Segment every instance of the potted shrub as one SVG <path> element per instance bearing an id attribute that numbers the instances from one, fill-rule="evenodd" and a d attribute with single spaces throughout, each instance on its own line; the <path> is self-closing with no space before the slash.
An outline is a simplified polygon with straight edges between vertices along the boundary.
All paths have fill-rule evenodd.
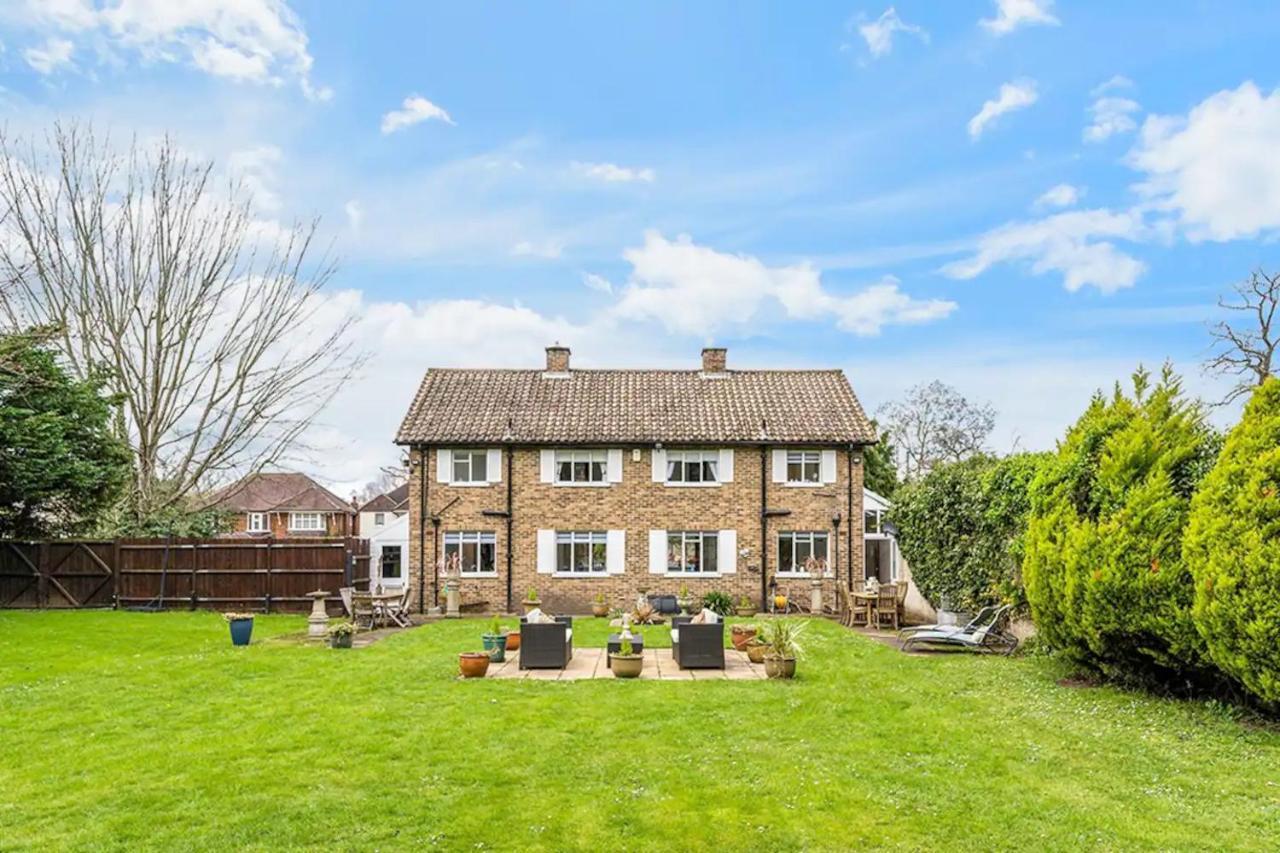
<path id="1" fill-rule="evenodd" d="M 773 619 L 766 623 L 762 632 L 765 648 L 763 656 L 766 674 L 769 678 L 793 678 L 796 670 L 796 660 L 800 650 L 798 639 L 803 629 L 800 623 L 793 620 L 783 619 Z"/>
<path id="2" fill-rule="evenodd" d="M 482 635 L 483 647 L 490 656 L 491 662 L 504 662 L 507 639 L 498 616 L 494 615 L 491 620 L 489 632 Z"/>
<path id="3" fill-rule="evenodd" d="M 686 614 L 691 613 L 694 607 L 695 603 L 687 583 L 682 583 L 679 590 L 676 602 L 682 613 Z"/>
<path id="4" fill-rule="evenodd" d="M 592 602 L 592 612 L 594 617 L 606 617 L 610 612 L 603 593 L 597 593 Z"/>
<path id="5" fill-rule="evenodd" d="M 745 650 L 750 661 L 755 664 L 763 664 L 767 646 L 761 637 L 757 634 L 748 641 Z"/>
<path id="6" fill-rule="evenodd" d="M 748 618 L 756 615 L 757 609 L 750 598 L 744 595 L 739 599 L 737 604 L 734 609 L 736 616 Z"/>
<path id="7" fill-rule="evenodd" d="M 223 613 L 225 619 L 229 625 L 232 642 L 234 646 L 247 646 L 250 642 L 254 619 L 254 613 L 238 612 Z"/>
<path id="8" fill-rule="evenodd" d="M 459 654 L 459 670 L 462 678 L 483 678 L 486 674 L 491 661 L 489 653 L 485 652 L 464 652 Z"/>
<path id="9" fill-rule="evenodd" d="M 610 654 L 610 667 L 613 674 L 616 678 L 637 678 L 642 671 L 643 655 L 635 653 L 634 648 L 629 635 L 624 634 L 621 639 L 618 652 Z"/>
<path id="10" fill-rule="evenodd" d="M 522 602 L 523 611 L 526 615 L 533 610 L 541 607 L 541 602 L 536 588 L 530 588 L 525 598 Z"/>
<path id="11" fill-rule="evenodd" d="M 358 632 L 355 622 L 342 621 L 328 627 L 327 634 L 331 648 L 352 648 L 354 635 Z"/>
<path id="12" fill-rule="evenodd" d="M 731 641 L 735 649 L 741 652 L 746 650 L 749 643 L 755 638 L 758 633 L 758 626 L 750 624 L 736 624 L 731 627 Z"/>
<path id="13" fill-rule="evenodd" d="M 727 593 L 720 591 L 712 591 L 707 593 L 702 597 L 701 606 L 714 612 L 721 617 L 727 616 L 733 612 L 734 606 L 732 598 Z"/>

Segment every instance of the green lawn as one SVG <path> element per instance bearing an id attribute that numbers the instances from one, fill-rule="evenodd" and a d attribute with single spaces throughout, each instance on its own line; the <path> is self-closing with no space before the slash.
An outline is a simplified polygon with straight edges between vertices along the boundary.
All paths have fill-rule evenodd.
<path id="1" fill-rule="evenodd" d="M 279 638 L 305 626 L 299 617 L 260 617 L 251 648 L 233 649 L 217 614 L 0 613 L 0 848 L 257 848 L 680 849 L 776 850 L 869 847 L 908 849 L 1275 849 L 1280 833 L 1280 733 L 1243 724 L 1209 705 L 1160 700 L 1106 688 L 1060 688 L 1050 661 L 956 656 L 909 657 L 825 622 L 810 625 L 800 679 L 794 682 L 457 682 L 455 652 L 477 646 L 481 620 L 433 624 L 354 651 L 332 651 Z M 587 619 L 574 632 L 578 645 L 602 644 L 604 621 Z M 666 632 L 647 632 L 646 641 L 661 646 Z"/>

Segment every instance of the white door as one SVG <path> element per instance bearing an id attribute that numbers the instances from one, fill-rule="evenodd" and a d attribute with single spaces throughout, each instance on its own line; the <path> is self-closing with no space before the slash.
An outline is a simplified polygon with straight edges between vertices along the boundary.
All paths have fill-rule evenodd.
<path id="1" fill-rule="evenodd" d="M 401 587 L 405 584 L 406 567 L 404 561 L 404 546 L 397 544 L 385 544 L 374 548 L 371 583 L 380 584 L 384 589 Z"/>

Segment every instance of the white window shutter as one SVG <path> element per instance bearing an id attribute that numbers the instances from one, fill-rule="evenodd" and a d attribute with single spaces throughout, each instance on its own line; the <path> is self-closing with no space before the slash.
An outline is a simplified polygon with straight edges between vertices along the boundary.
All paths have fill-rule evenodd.
<path id="1" fill-rule="evenodd" d="M 607 450 L 607 468 L 606 477 L 608 482 L 613 483 L 621 483 L 623 479 L 623 451 L 620 447 Z"/>
<path id="2" fill-rule="evenodd" d="M 719 563 L 719 573 L 724 574 L 736 574 L 736 563 L 738 555 L 736 530 L 719 530 L 717 555 Z"/>
<path id="3" fill-rule="evenodd" d="M 734 450 L 731 448 L 722 448 L 719 452 L 719 473 L 718 471 L 719 482 L 726 483 L 734 482 Z"/>
<path id="4" fill-rule="evenodd" d="M 502 450 L 497 448 L 487 449 L 487 482 L 492 483 L 500 483 L 502 480 Z"/>
<path id="5" fill-rule="evenodd" d="M 449 483 L 452 478 L 452 451 L 448 449 L 440 448 L 437 451 L 437 467 L 436 478 L 438 483 Z"/>
<path id="6" fill-rule="evenodd" d="M 667 530 L 650 529 L 649 534 L 649 573 L 654 574 L 665 574 L 667 570 Z"/>
<path id="7" fill-rule="evenodd" d="M 550 449 L 542 449 L 540 452 L 540 481 L 543 483 L 554 483 L 555 463 L 554 450 Z"/>
<path id="8" fill-rule="evenodd" d="M 537 534 L 537 559 L 536 570 L 538 574 L 554 574 L 556 565 L 556 535 L 554 530 L 538 529 Z"/>
<path id="9" fill-rule="evenodd" d="M 828 484 L 836 482 L 836 450 L 822 450 L 821 455 L 820 474 L 822 482 Z"/>
<path id="10" fill-rule="evenodd" d="M 772 452 L 772 482 L 777 483 L 785 483 L 787 480 L 787 451 L 784 449 L 774 449 Z"/>
<path id="11" fill-rule="evenodd" d="M 666 473 L 667 464 L 665 450 L 657 449 L 652 450 L 652 482 L 658 482 L 665 483 L 667 478 Z"/>
<path id="12" fill-rule="evenodd" d="M 625 574 L 625 530 L 608 530 L 607 535 L 606 568 L 608 574 L 615 575 Z"/>

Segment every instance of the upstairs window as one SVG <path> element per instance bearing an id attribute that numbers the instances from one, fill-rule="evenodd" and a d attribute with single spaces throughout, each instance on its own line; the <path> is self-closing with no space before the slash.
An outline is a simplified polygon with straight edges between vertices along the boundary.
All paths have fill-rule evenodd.
<path id="1" fill-rule="evenodd" d="M 248 514 L 247 527 L 247 531 L 251 533 L 257 533 L 268 532 L 267 514 L 262 512 L 252 512 Z"/>
<path id="2" fill-rule="evenodd" d="M 446 565 L 457 566 L 463 576 L 492 574 L 496 573 L 496 536 L 493 532 L 474 531 L 446 532 L 444 537 Z"/>
<path id="3" fill-rule="evenodd" d="M 488 453 L 484 450 L 453 450 L 452 455 L 452 472 L 451 483 L 484 483 L 488 481 Z"/>
<path id="4" fill-rule="evenodd" d="M 555 455 L 555 482 L 564 484 L 577 483 L 605 483 L 607 479 L 607 450 L 556 450 Z"/>
<path id="5" fill-rule="evenodd" d="M 828 534 L 824 532 L 784 532 L 779 535 L 779 574 L 822 574 L 826 572 L 828 555 Z"/>
<path id="6" fill-rule="evenodd" d="M 593 574 L 604 574 L 607 570 L 607 534 L 603 531 L 591 532 L 556 532 L 556 573 Z"/>
<path id="7" fill-rule="evenodd" d="M 679 484 L 718 483 L 720 451 L 714 450 L 672 450 L 666 452 L 667 466 L 667 482 Z"/>
<path id="8" fill-rule="evenodd" d="M 385 513 L 378 512 L 374 514 L 374 526 L 385 526 Z"/>
<path id="9" fill-rule="evenodd" d="M 816 451 L 788 451 L 786 458 L 786 477 L 788 483 L 809 484 L 817 484 L 821 482 L 821 452 Z"/>
<path id="10" fill-rule="evenodd" d="M 323 514 L 316 512 L 294 512 L 289 515 L 289 527 L 290 531 L 311 532 L 323 532 L 325 528 Z"/>
<path id="11" fill-rule="evenodd" d="M 669 531 L 667 535 L 668 546 L 667 569 L 669 573 L 714 573 L 718 571 L 718 534 L 713 532 Z"/>

